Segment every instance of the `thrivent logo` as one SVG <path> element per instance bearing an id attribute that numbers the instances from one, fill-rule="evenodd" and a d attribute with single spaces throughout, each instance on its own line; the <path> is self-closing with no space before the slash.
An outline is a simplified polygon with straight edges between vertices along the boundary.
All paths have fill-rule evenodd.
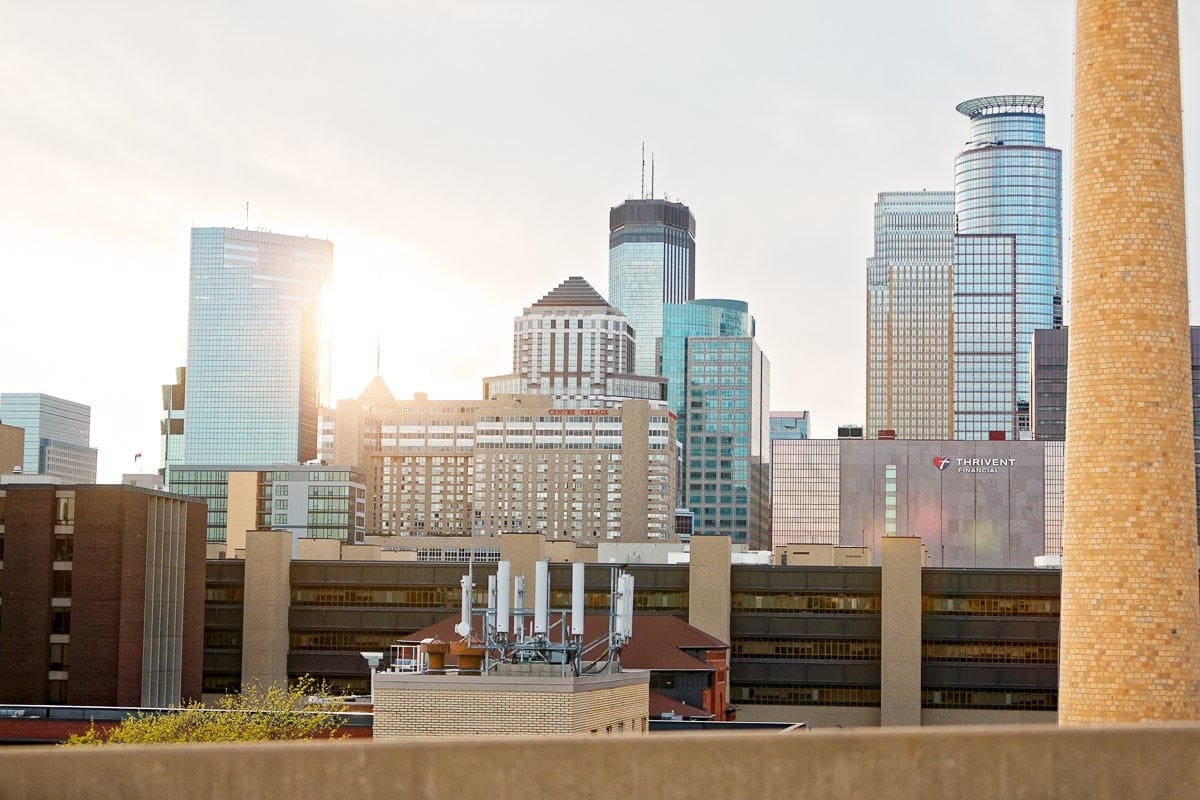
<path id="1" fill-rule="evenodd" d="M 934 457 L 933 462 L 934 466 L 940 471 L 944 471 L 952 461 L 952 459 L 947 457 Z"/>

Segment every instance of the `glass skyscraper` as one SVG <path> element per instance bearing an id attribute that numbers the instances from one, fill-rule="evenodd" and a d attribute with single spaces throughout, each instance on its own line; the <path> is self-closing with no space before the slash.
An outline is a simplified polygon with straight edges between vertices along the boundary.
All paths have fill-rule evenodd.
<path id="1" fill-rule="evenodd" d="M 695 290 L 695 219 L 686 205 L 657 198 L 628 200 L 610 210 L 609 263 L 609 302 L 623 313 L 633 326 L 637 344 L 635 355 L 634 372 L 652 376 L 658 374 L 658 348 L 663 332 L 663 303 L 684 303 L 693 299 Z"/>
<path id="2" fill-rule="evenodd" d="M 955 214 L 953 314 L 954 330 L 954 439 L 1018 438 L 1028 434 L 1030 355 L 1034 330 L 1062 327 L 1062 206 L 1061 150 L 1045 147 L 1044 97 L 1029 95 L 1000 95 L 967 100 L 956 109 L 970 119 L 970 139 L 955 160 L 954 207 Z"/>
<path id="3" fill-rule="evenodd" d="M 949 439 L 953 434 L 952 327 L 951 323 L 952 259 L 954 228 L 954 196 L 953 192 L 880 192 L 875 205 L 874 254 L 867 262 L 867 438 L 876 438 L 881 430 L 893 431 L 899 439 Z"/>
<path id="4" fill-rule="evenodd" d="M 677 434 L 683 448 L 682 501 L 694 515 L 694 534 L 728 534 L 735 543 L 745 543 L 757 549 L 770 549 L 770 523 L 769 362 L 754 340 L 755 324 L 745 302 L 734 300 L 704 300 L 663 306 L 662 369 L 668 385 L 668 406 L 677 418 Z"/>
<path id="5" fill-rule="evenodd" d="M 22 469 L 25 474 L 55 476 L 72 483 L 95 484 L 97 476 L 97 451 L 90 446 L 90 406 L 41 393 L 0 393 L 0 423 L 24 429 L 24 447 Z M 5 472 L 13 465 L 4 465 Z"/>
<path id="6" fill-rule="evenodd" d="M 300 462 L 315 459 L 320 382 L 319 355 L 328 350 L 321 344 L 320 305 L 332 273 L 333 244 L 324 240 L 229 228 L 198 228 L 192 229 L 184 442 L 185 464 L 225 465 Z"/>

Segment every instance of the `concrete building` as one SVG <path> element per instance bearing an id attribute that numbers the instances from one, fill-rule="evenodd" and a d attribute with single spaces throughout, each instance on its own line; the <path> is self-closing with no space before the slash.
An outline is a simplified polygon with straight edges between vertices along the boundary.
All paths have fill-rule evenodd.
<path id="1" fill-rule="evenodd" d="M 319 369 L 320 353 L 325 352 L 319 315 L 321 294 L 328 289 L 332 274 L 333 244 L 326 240 L 228 228 L 192 228 L 188 334 L 185 398 L 186 416 L 183 464 L 230 465 L 308 462 L 316 457 L 318 407 L 322 400 L 324 377 Z"/>
<path id="2" fill-rule="evenodd" d="M 1148 0 L 1135 4 L 1105 0 L 1078 0 L 1076 14 L 1070 363 L 1068 381 L 1062 601 L 1063 628 L 1060 681 L 1060 721 L 1066 724 L 1197 720 L 1200 716 L 1200 597 L 1194 509 L 1196 495 L 1194 398 L 1191 377 L 1179 53 L 1179 4 L 1174 0 Z"/>
<path id="3" fill-rule="evenodd" d="M 369 483 L 368 531 L 374 534 L 402 536 L 443 535 L 490 535 L 511 531 L 541 531 L 551 538 L 635 541 L 666 541 L 671 537 L 676 486 L 676 463 L 673 451 L 675 419 L 660 403 L 627 399 L 615 407 L 562 408 L 554 397 L 538 395 L 506 396 L 474 401 L 431 400 L 421 394 L 409 401 L 396 401 L 378 376 L 359 399 L 338 402 L 336 455 L 364 469 Z"/>
<path id="4" fill-rule="evenodd" d="M 659 376 L 659 341 L 663 335 L 663 303 L 685 303 L 695 298 L 695 244 L 696 222 L 689 208 L 681 203 L 645 196 L 640 199 L 630 199 L 610 210 L 609 229 L 609 302 L 626 316 L 633 328 L 638 343 L 633 371 L 644 376 Z"/>
<path id="5" fill-rule="evenodd" d="M 514 321 L 512 374 L 485 378 L 483 396 L 491 399 L 504 395 L 540 395 L 554 397 L 560 407 L 596 407 L 610 405 L 625 399 L 665 400 L 665 380 L 645 374 L 634 375 L 636 346 L 634 331 L 626 317 L 607 302 L 582 277 L 570 277 L 527 309 Z"/>
<path id="6" fill-rule="evenodd" d="M 820 544 L 870 548 L 878 565 L 881 541 L 888 536 L 919 536 L 936 566 L 963 568 L 1033 568 L 1035 557 L 1061 553 L 1063 444 L 1037 441 L 991 442 L 838 439 L 776 442 L 773 470 L 773 545 Z"/>
<path id="7" fill-rule="evenodd" d="M 315 464 L 277 464 L 268 466 L 185 465 L 168 468 L 167 476 L 170 491 L 204 500 L 208 506 L 206 537 L 212 557 L 233 557 L 245 547 L 245 532 L 262 529 L 287 530 L 295 541 L 302 539 L 332 539 L 351 544 L 362 544 L 366 533 L 366 487 L 364 475 L 350 467 Z"/>
<path id="8" fill-rule="evenodd" d="M 162 707 L 200 698 L 205 592 L 204 505 L 190 499 L 127 486 L 7 484 L 0 489 L 0 702 Z"/>
<path id="9" fill-rule="evenodd" d="M 1054 722 L 1057 702 L 1059 571 L 1042 569 L 952 569 L 926 565 L 921 541 L 913 537 L 887 538 L 881 545 L 882 567 L 862 564 L 861 551 L 849 550 L 828 564 L 731 564 L 732 546 L 727 536 L 695 537 L 689 564 L 627 563 L 620 567 L 635 576 L 635 633 L 659 615 L 675 616 L 705 634 L 677 640 L 683 645 L 703 645 L 714 640 L 730 644 L 728 698 L 739 722 L 807 722 L 815 727 L 1040 722 Z M 460 578 L 472 569 L 477 607 L 485 604 L 487 579 L 496 569 L 495 563 L 350 561 L 292 561 L 285 571 L 279 567 L 287 557 L 286 540 L 268 553 L 270 581 L 250 572 L 253 561 L 209 561 L 205 670 L 206 692 L 236 688 L 244 677 L 245 643 L 275 642 L 265 664 L 277 675 L 321 677 L 352 692 L 368 693 L 371 679 L 360 651 L 382 651 L 458 613 Z M 550 554 L 554 542 L 534 533 L 499 536 L 498 546 L 516 574 L 525 574 L 537 559 L 548 558 L 551 607 L 570 606 L 571 567 Z M 608 612 L 612 564 L 596 560 L 585 567 L 585 595 L 588 614 Z M 641 664 L 655 672 L 669 666 L 661 660 Z M 576 557 L 591 548 L 572 543 Z M 263 630 L 276 625 L 271 638 Z"/>
<path id="10" fill-rule="evenodd" d="M 953 192 L 880 192 L 875 205 L 874 252 L 867 262 L 867 438 L 873 438 L 885 430 L 905 439 L 948 439 L 953 437 L 952 251 L 955 223 Z"/>
<path id="11" fill-rule="evenodd" d="M 96 483 L 97 451 L 90 446 L 90 407 L 84 404 L 40 393 L 0 393 L 0 422 L 24 429 L 24 453 L 20 462 L 24 475 L 52 475 L 69 483 Z"/>

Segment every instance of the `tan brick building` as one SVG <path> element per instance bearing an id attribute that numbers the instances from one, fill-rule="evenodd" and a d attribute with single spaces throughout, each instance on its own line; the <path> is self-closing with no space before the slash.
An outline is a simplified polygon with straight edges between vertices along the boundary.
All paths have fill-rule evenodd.
<path id="1" fill-rule="evenodd" d="M 1071 312 L 1067 410 L 1059 721 L 1066 724 L 1200 719 L 1200 605 L 1194 508 L 1195 482 L 1183 176 L 1177 0 L 1078 0 L 1076 21 Z"/>

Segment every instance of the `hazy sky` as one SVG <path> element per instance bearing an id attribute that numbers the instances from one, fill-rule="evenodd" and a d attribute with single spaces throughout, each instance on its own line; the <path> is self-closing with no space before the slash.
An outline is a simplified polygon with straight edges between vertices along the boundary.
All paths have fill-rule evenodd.
<path id="1" fill-rule="evenodd" d="M 482 377 L 510 370 L 512 318 L 568 276 L 582 275 L 607 296 L 607 209 L 640 192 L 640 142 L 656 154 L 656 193 L 687 202 L 697 217 L 697 296 L 748 300 L 772 368 L 772 408 L 810 410 L 817 437 L 864 418 L 865 259 L 871 254 L 872 204 L 880 190 L 951 189 L 953 156 L 967 137 L 967 120 L 953 110 L 960 100 L 995 93 L 1045 94 L 1049 145 L 1062 148 L 1069 176 L 1073 5 L 1066 0 L 964 0 L 744 3 L 398 2 L 394 1 L 157 3 L 11 0 L 0 12 L 0 391 L 50 393 L 89 404 L 102 481 L 116 481 L 142 451 L 141 470 L 158 468 L 160 388 L 185 361 L 189 227 L 246 225 L 283 233 L 329 237 L 335 244 L 335 397 L 356 396 L 374 374 L 376 331 L 382 338 L 382 374 L 397 397 L 477 398 Z M 1200 9 L 1183 4 L 1184 101 L 1200 92 Z M 1185 107 L 1187 159 L 1200 158 L 1200 112 Z"/>

